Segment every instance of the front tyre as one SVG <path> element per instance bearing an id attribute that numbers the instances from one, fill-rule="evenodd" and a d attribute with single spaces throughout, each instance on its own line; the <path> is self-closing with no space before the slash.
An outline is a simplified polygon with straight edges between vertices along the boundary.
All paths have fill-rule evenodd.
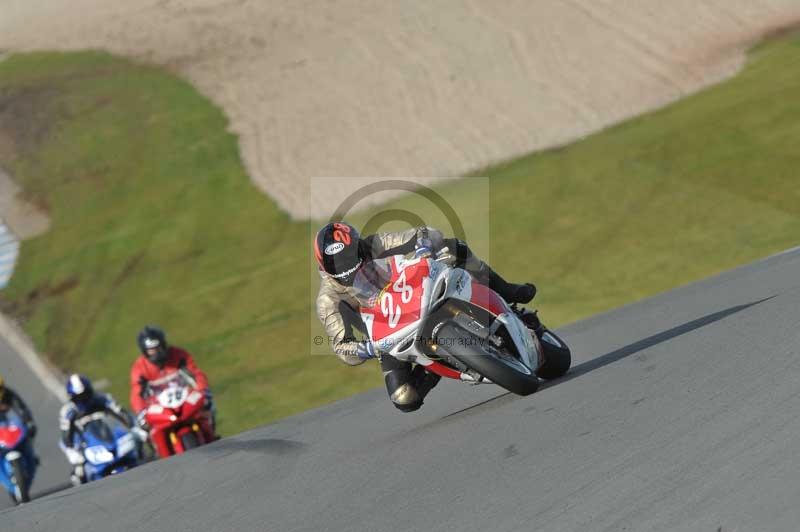
<path id="1" fill-rule="evenodd" d="M 538 377 L 516 357 L 475 336 L 451 323 L 446 323 L 439 328 L 437 335 L 437 345 L 441 346 L 455 359 L 487 378 L 494 383 L 518 395 L 525 396 L 536 392 L 540 383 Z"/>
<path id="2" fill-rule="evenodd" d="M 185 452 L 189 450 L 200 446 L 200 442 L 194 431 L 185 433 L 181 437 L 181 441 L 184 451 Z"/>
<path id="3" fill-rule="evenodd" d="M 542 334 L 537 336 L 543 349 L 545 361 L 536 372 L 537 376 L 548 381 L 562 376 L 569 370 L 571 363 L 571 353 L 567 345 L 556 335 L 551 331 L 543 327 Z"/>
<path id="4" fill-rule="evenodd" d="M 15 486 L 15 492 L 14 496 L 18 503 L 26 503 L 30 501 L 29 488 L 28 482 L 21 459 L 17 459 L 12 461 L 12 467 Z"/>

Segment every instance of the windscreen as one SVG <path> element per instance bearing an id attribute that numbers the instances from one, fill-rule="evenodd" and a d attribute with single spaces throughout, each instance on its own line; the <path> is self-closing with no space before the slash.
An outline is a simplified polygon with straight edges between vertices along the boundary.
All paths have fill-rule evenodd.
<path id="1" fill-rule="evenodd" d="M 351 290 L 361 306 L 368 308 L 375 305 L 381 293 L 387 286 L 390 282 L 392 273 L 391 266 L 391 257 L 377 259 L 367 262 L 356 274 Z"/>
<path id="2" fill-rule="evenodd" d="M 113 433 L 109 425 L 114 423 L 115 419 L 105 416 L 104 417 L 91 419 L 82 426 L 83 434 L 91 434 L 94 439 L 106 443 L 113 444 L 115 440 Z"/>
<path id="3" fill-rule="evenodd" d="M 7 407 L 0 411 L 0 426 L 22 426 L 22 421 L 17 412 L 10 408 L 11 407 Z"/>
<path id="4" fill-rule="evenodd" d="M 164 377 L 148 382 L 147 389 L 147 394 L 151 396 L 155 397 L 165 390 L 172 389 L 180 389 L 187 385 L 194 386 L 194 384 L 187 379 L 183 372 L 179 370 Z"/>

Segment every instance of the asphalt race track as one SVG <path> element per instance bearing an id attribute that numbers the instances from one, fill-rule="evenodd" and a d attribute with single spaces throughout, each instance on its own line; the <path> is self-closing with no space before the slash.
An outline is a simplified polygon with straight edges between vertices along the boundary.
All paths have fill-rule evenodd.
<path id="1" fill-rule="evenodd" d="M 396 413 L 381 389 L 213 444 L 180 457 L 147 465 L 114 478 L 62 492 L 0 514 L 0 529 L 17 531 L 106 532 L 114 530 L 241 531 L 529 531 L 795 531 L 800 520 L 800 316 L 800 250 L 793 250 L 766 260 L 561 329 L 576 357 L 574 369 L 562 380 L 525 399 L 510 395 L 492 386 L 472 387 L 449 381 L 438 387 L 418 414 Z"/>
<path id="2" fill-rule="evenodd" d="M 13 352 L 10 346 L 0 336 L 0 373 L 4 376 L 6 384 L 20 395 L 32 411 L 37 425 L 37 434 L 34 448 L 40 458 L 40 465 L 31 488 L 31 497 L 35 498 L 69 486 L 69 466 L 57 443 L 59 438 L 58 415 L 61 403 L 39 380 L 27 364 Z M 0 487 L 0 509 L 13 508 L 13 503 L 4 488 Z M 0 531 L 5 529 L 0 518 Z"/>

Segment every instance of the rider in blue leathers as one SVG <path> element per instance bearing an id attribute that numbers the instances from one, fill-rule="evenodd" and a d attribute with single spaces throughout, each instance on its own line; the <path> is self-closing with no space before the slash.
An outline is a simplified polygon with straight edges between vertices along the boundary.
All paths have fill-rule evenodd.
<path id="1" fill-rule="evenodd" d="M 71 482 L 76 485 L 86 482 L 83 465 L 85 461 L 82 451 L 73 447 L 74 443 L 75 422 L 82 417 L 97 412 L 104 411 L 120 420 L 142 443 L 147 440 L 147 434 L 138 427 L 130 413 L 119 405 L 110 394 L 96 393 L 89 379 L 83 375 L 73 374 L 68 377 L 66 384 L 66 390 L 70 400 L 62 406 L 59 416 L 59 422 L 61 433 L 61 438 L 59 444 L 73 468 L 71 476 Z"/>

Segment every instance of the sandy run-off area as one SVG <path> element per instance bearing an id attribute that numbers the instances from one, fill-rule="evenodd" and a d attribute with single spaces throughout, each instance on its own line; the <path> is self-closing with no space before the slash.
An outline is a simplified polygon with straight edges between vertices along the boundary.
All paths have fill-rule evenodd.
<path id="1" fill-rule="evenodd" d="M 375 0 L 3 0 L 0 4 L 0 50 L 99 48 L 163 65 L 185 77 L 225 110 L 240 141 L 242 156 L 253 181 L 295 217 L 324 216 L 361 182 L 341 176 L 416 176 L 426 178 L 454 176 L 533 150 L 559 145 L 668 102 L 732 75 L 743 64 L 745 48 L 764 34 L 800 21 L 800 0 L 447 0 L 425 1 Z M 321 195 L 317 186 L 309 200 L 309 180 L 315 176 L 337 176 Z"/>

